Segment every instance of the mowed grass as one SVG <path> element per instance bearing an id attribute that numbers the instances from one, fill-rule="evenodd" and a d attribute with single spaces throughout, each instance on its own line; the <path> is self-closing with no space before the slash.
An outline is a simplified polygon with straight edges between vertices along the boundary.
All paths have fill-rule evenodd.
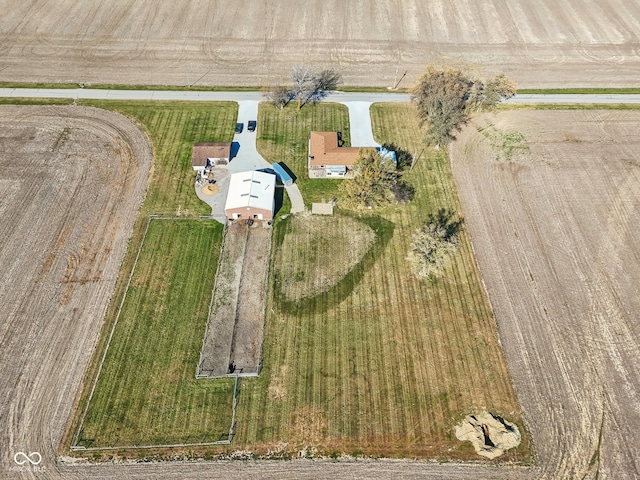
<path id="1" fill-rule="evenodd" d="M 176 102 L 81 101 L 82 105 L 113 110 L 128 116 L 148 134 L 154 150 L 154 157 L 147 194 L 141 208 L 105 319 L 103 328 L 95 354 L 86 372 L 82 391 L 65 435 L 64 444 L 69 445 L 77 431 L 104 353 L 107 348 L 111 330 L 118 316 L 119 305 L 127 290 L 127 282 L 142 240 L 148 216 L 154 214 L 189 216 L 210 214 L 210 208 L 198 199 L 193 186 L 195 175 L 191 167 L 191 152 L 193 143 L 201 141 L 232 141 L 238 105 L 233 102 L 196 103 Z M 112 441 L 121 419 L 138 422 L 137 426 L 127 423 L 121 425 L 125 432 L 116 442 L 120 445 L 132 445 L 181 438 L 181 442 L 200 442 L 199 438 L 191 437 L 189 424 L 175 423 L 171 416 L 154 426 L 149 423 L 158 417 L 141 415 L 136 419 L 127 414 L 128 404 L 125 391 L 117 404 L 90 404 L 82 437 L 86 443 L 105 445 Z M 182 325 L 192 333 L 198 328 L 189 345 L 177 343 L 163 343 L 163 364 L 168 371 L 189 373 L 191 379 L 195 378 L 195 368 L 204 331 L 216 265 L 214 261 L 201 279 L 207 302 L 197 301 L 197 305 L 190 304 L 191 296 L 183 297 L 187 308 L 193 308 L 191 320 L 197 323 Z M 113 342 L 139 343 L 141 359 L 158 354 L 158 346 L 137 336 L 137 331 L 119 322 L 113 336 Z M 124 359 L 113 357 L 110 346 L 100 377 L 101 389 L 111 388 L 107 383 L 119 383 L 117 366 Z M 143 409 L 155 403 L 158 393 L 166 404 L 167 389 L 154 390 L 152 384 L 135 396 L 136 408 Z M 167 242 L 155 248 L 154 259 L 160 264 L 173 265 L 175 253 L 170 244 L 180 240 L 165 235 L 162 241 Z M 149 304 L 159 305 L 166 301 L 166 295 L 183 286 L 170 284 L 171 289 L 152 289 L 143 294 Z M 137 359 L 132 357 L 128 362 L 130 385 L 145 385 L 145 372 L 134 367 Z M 214 222 L 215 227 L 208 230 L 215 245 L 211 247 L 217 256 L 222 236 L 222 227 Z M 207 435 L 219 435 L 218 426 L 228 421 L 227 410 L 220 410 L 221 415 L 215 415 L 211 410 L 211 420 L 217 429 Z M 175 422 L 190 422 L 200 405 L 199 400 L 190 404 L 195 408 L 187 413 L 176 413 Z M 167 335 L 162 323 L 153 323 L 139 328 L 149 328 L 149 335 Z M 213 381 L 207 388 L 215 391 L 221 387 L 221 396 L 227 398 L 228 381 L 218 385 Z M 177 395 L 182 395 L 184 385 L 193 390 L 198 384 L 191 381 L 187 384 L 181 383 L 180 390 L 173 391 Z M 220 408 L 228 408 L 229 401 L 225 400 Z M 182 300 L 174 296 L 170 300 L 177 303 Z M 151 253 L 154 249 L 146 246 L 144 251 Z M 141 441 L 140 435 L 143 431 L 146 438 Z"/>
<path id="2" fill-rule="evenodd" d="M 393 206 L 376 217 L 362 218 L 382 236 L 392 234 L 391 240 L 375 242 L 368 253 L 369 263 L 346 284 L 294 305 L 282 298 L 272 276 L 265 333 L 264 366 L 259 379 L 245 383 L 239 407 L 237 445 L 259 451 L 279 450 L 291 455 L 322 453 L 448 459 L 480 459 L 469 444 L 455 439 L 454 426 L 467 414 L 489 409 L 518 424 L 524 436 L 523 443 L 500 459 L 527 462 L 532 454 L 503 355 L 498 343 L 495 326 L 468 237 L 462 230 L 460 248 L 442 277 L 434 281 L 414 277 L 406 260 L 413 231 L 426 221 L 429 214 L 443 208 L 459 215 L 460 208 L 447 157 L 444 153 L 424 150 L 413 170 L 403 177 L 417 189 L 414 200 L 407 206 Z M 412 154 L 423 150 L 420 132 L 411 105 L 373 105 L 372 110 L 374 132 L 378 143 L 391 143 Z M 287 272 L 286 262 L 295 262 L 296 250 L 279 251 L 275 243 L 271 269 Z M 301 150 L 304 132 L 299 129 L 274 140 L 285 144 L 272 150 L 285 151 L 292 142 Z M 349 245 L 335 244 L 325 246 L 320 254 L 328 264 L 334 261 L 334 253 Z M 275 239 L 291 233 L 287 221 L 275 223 Z M 262 110 L 262 121 L 292 114 Z M 336 229 L 349 224 L 334 216 Z M 297 236 L 299 242 L 307 242 L 304 235 Z M 277 132 L 285 127 L 271 127 Z"/>
<path id="3" fill-rule="evenodd" d="M 113 110 L 128 116 L 136 122 L 147 132 L 154 147 L 154 159 L 150 184 L 142 209 L 142 215 L 159 214 L 189 216 L 210 214 L 211 209 L 196 196 L 194 187 L 195 173 L 191 167 L 191 157 L 193 144 L 197 142 L 230 142 L 233 138 L 238 106 L 236 102 L 213 102 L 209 103 L 197 102 L 156 102 L 94 101 L 82 100 L 80 104 Z"/>
<path id="4" fill-rule="evenodd" d="M 306 205 L 310 207 L 312 202 L 328 201 L 337 195 L 337 190 L 340 180 L 309 179 L 307 166 L 308 136 L 311 131 L 333 131 L 342 132 L 342 138 L 346 146 L 350 146 L 350 131 L 348 111 L 346 106 L 339 104 L 325 102 L 314 105 L 307 105 L 299 111 L 294 103 L 283 109 L 278 109 L 263 101 L 259 106 L 257 146 L 258 150 L 265 159 L 271 163 L 276 162 L 284 162 L 297 177 L 296 182 L 301 191 Z"/>
<path id="5" fill-rule="evenodd" d="M 86 447 L 101 447 L 208 442 L 216 441 L 229 429 L 233 382 L 225 380 L 207 381 L 194 379 L 203 336 L 219 253 L 222 225 L 216 221 L 152 219 L 150 223 L 96 387 L 77 444 Z"/>

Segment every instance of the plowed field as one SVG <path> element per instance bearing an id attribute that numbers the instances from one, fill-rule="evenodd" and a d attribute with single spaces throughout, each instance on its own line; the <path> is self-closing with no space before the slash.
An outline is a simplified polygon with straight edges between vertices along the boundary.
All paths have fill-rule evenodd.
<path id="1" fill-rule="evenodd" d="M 260 85 L 281 81 L 292 65 L 303 61 L 316 65 L 333 66 L 341 71 L 347 84 L 358 85 L 392 86 L 407 71 L 401 87 L 411 85 L 429 61 L 483 65 L 491 72 L 503 70 L 523 87 L 566 86 L 640 86 L 640 60 L 637 54 L 640 28 L 640 4 L 634 1 L 544 0 L 436 1 L 404 0 L 277 0 L 221 0 L 133 1 L 99 0 L 88 2 L 72 0 L 0 0 L 0 81 L 188 85 Z"/>
<path id="2" fill-rule="evenodd" d="M 24 107 L 2 106 L 0 113 L 0 399 L 0 478 L 7 478 L 10 468 L 17 466 L 13 458 L 17 452 L 39 452 L 44 470 L 54 468 L 58 447 L 85 369 L 97 340 L 138 210 L 146 189 L 152 151 L 145 135 L 123 116 L 102 110 L 82 107 Z"/>
<path id="3" fill-rule="evenodd" d="M 640 116 L 637 112 L 595 111 L 511 111 L 481 118 L 466 129 L 455 144 L 452 153 L 453 167 L 467 224 L 494 309 L 502 343 L 537 454 L 536 477 L 555 478 L 640 478 L 640 466 L 637 448 L 640 439 L 640 299 L 637 292 L 640 284 L 640 144 L 637 134 Z M 517 131 L 526 137 L 529 149 L 505 161 L 503 142 L 488 141 L 487 132 L 505 138 Z"/>

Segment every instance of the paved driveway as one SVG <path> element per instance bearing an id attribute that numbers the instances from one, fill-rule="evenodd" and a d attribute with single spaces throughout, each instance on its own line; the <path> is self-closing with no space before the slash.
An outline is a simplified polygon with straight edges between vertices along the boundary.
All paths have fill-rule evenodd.
<path id="1" fill-rule="evenodd" d="M 224 208 L 228 191 L 230 175 L 239 172 L 269 167 L 270 165 L 258 152 L 256 148 L 256 132 L 250 132 L 247 127 L 249 120 L 257 120 L 259 100 L 242 100 L 238 102 L 239 107 L 237 121 L 245 124 L 242 133 L 234 135 L 232 149 L 232 157 L 228 166 L 223 168 L 215 168 L 214 173 L 219 190 L 215 195 L 207 195 L 203 194 L 200 187 L 196 187 L 196 193 L 200 199 L 207 203 L 212 209 L 211 216 L 224 222 Z"/>
<path id="2" fill-rule="evenodd" d="M 341 102 L 348 108 L 349 114 L 350 130 L 351 146 L 356 147 L 376 147 L 380 146 L 374 139 L 372 131 L 372 126 L 370 114 L 371 101 L 351 101 L 349 102 Z"/>
<path id="3" fill-rule="evenodd" d="M 225 218 L 224 208 L 228 191 L 230 175 L 234 173 L 272 167 L 261 155 L 256 149 L 256 131 L 252 132 L 247 129 L 249 120 L 257 120 L 258 116 L 259 99 L 254 100 L 238 100 L 238 113 L 237 122 L 243 123 L 243 130 L 241 134 L 234 134 L 231 161 L 227 167 L 214 169 L 214 173 L 219 190 L 215 195 L 204 195 L 200 187 L 196 187 L 196 195 L 212 208 L 211 216 L 223 222 Z M 295 184 L 285 188 L 292 204 L 292 213 L 304 211 L 304 205 L 299 188 Z"/>

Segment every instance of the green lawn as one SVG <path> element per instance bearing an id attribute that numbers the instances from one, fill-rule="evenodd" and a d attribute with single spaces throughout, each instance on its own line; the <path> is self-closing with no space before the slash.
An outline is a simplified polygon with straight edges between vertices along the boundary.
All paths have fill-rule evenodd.
<path id="1" fill-rule="evenodd" d="M 444 275 L 436 281 L 418 279 L 412 274 L 406 259 L 412 232 L 441 207 L 459 215 L 460 208 L 446 153 L 423 149 L 419 130 L 411 105 L 373 105 L 372 114 L 375 135 L 378 143 L 394 143 L 397 149 L 413 154 L 423 151 L 413 171 L 405 173 L 404 179 L 416 188 L 415 198 L 409 205 L 389 207 L 378 215 L 359 218 L 377 232 L 377 239 L 354 269 L 332 288 L 294 303 L 283 296 L 282 279 L 272 275 L 265 335 L 264 368 L 259 379 L 245 383 L 239 408 L 237 446 L 263 451 L 275 449 L 285 441 L 290 455 L 300 452 L 345 453 L 400 457 L 404 456 L 446 459 L 479 459 L 468 444 L 462 444 L 453 436 L 454 425 L 466 415 L 486 408 L 516 422 L 523 432 L 524 442 L 502 459 L 528 462 L 531 451 L 505 361 L 497 341 L 496 330 L 468 237 L 463 229 L 460 248 Z M 327 265 L 342 263 L 339 252 L 349 247 L 349 222 L 342 221 L 339 210 L 328 229 L 340 229 L 330 244 L 310 242 L 307 235 L 284 220 L 275 224 L 272 272 L 296 271 L 301 280 L 319 273 L 312 267 L 320 256 Z M 278 112 L 270 108 L 261 110 L 262 128 L 280 133 L 270 138 L 272 151 L 294 150 L 294 172 L 304 171 L 306 131 L 296 122 L 295 111 Z M 306 272 L 297 249 L 314 249 Z M 311 108 L 306 115 L 318 115 Z M 287 128 L 287 118 L 295 118 Z"/>
<path id="2" fill-rule="evenodd" d="M 502 459 L 528 462 L 531 452 L 527 437 L 468 238 L 463 229 L 460 248 L 442 277 L 435 281 L 414 278 L 405 260 L 413 231 L 441 207 L 459 214 L 460 208 L 446 154 L 422 149 L 422 136 L 410 105 L 373 105 L 374 132 L 379 143 L 394 143 L 399 152 L 421 153 L 412 172 L 406 172 L 403 178 L 415 188 L 415 198 L 408 206 L 396 206 L 366 217 L 338 211 L 332 227 L 340 231 L 315 244 L 287 219 L 275 222 L 272 271 L 295 271 L 304 279 L 318 273 L 318 261 L 330 270 L 338 252 L 363 233 L 342 217 L 346 214 L 375 232 L 375 238 L 340 280 L 330 277 L 334 283 L 299 301 L 286 301 L 271 274 L 263 352 L 264 366 L 259 378 L 244 381 L 237 414 L 237 432 L 232 448 L 264 453 L 281 450 L 284 455 L 349 453 L 382 456 L 479 460 L 470 446 L 456 441 L 452 427 L 467 414 L 485 408 L 517 423 L 525 435 L 523 444 Z M 98 445 L 213 440 L 227 429 L 232 383 L 194 379 L 221 234 L 211 222 L 153 220 L 87 417 L 81 444 Z M 141 218 L 150 213 L 208 214 L 208 209 L 194 195 L 189 161 L 191 144 L 196 141 L 231 140 L 236 104 L 212 104 L 91 102 L 130 115 L 150 134 L 156 152 L 153 174 Z M 258 147 L 268 161 L 284 161 L 296 174 L 306 203 L 334 197 L 339 181 L 309 180 L 306 173 L 307 136 L 310 130 L 342 131 L 348 146 L 349 123 L 346 107 L 324 103 L 297 111 L 294 106 L 281 111 L 264 104 L 260 105 Z M 145 221 L 139 220 L 121 275 L 98 351 L 102 352 L 139 245 Z M 296 251 L 312 250 L 313 262 L 285 263 L 296 260 Z M 95 378 L 97 356 L 87 377 Z M 198 450 L 203 455 L 222 449 Z"/>
<path id="3" fill-rule="evenodd" d="M 213 442 L 229 429 L 233 380 L 195 380 L 195 371 L 202 342 L 220 246 L 222 225 L 216 221 L 152 219 L 150 223 L 97 384 L 82 427 L 82 434 L 77 443 L 85 447 Z"/>
<path id="4" fill-rule="evenodd" d="M 257 147 L 263 157 L 271 163 L 276 162 L 284 162 L 293 172 L 297 178 L 296 182 L 301 190 L 305 202 L 310 208 L 311 202 L 328 201 L 337 195 L 337 190 L 340 180 L 328 179 L 309 179 L 307 167 L 308 139 L 310 131 L 335 131 L 342 132 L 342 136 L 345 146 L 350 146 L 350 129 L 347 106 L 333 103 L 320 103 L 316 105 L 309 105 L 300 110 L 293 103 L 284 109 L 278 109 L 267 103 L 262 102 L 259 109 Z"/>
<path id="5" fill-rule="evenodd" d="M 191 166 L 191 156 L 193 144 L 197 142 L 219 141 L 230 142 L 233 138 L 238 105 L 234 102 L 215 102 L 211 103 L 195 102 L 145 102 L 99 101 L 80 101 L 79 104 L 99 107 L 119 112 L 133 119 L 148 133 L 154 147 L 154 159 L 152 177 L 142 210 L 142 215 L 155 214 L 164 214 L 188 216 L 210 214 L 210 208 L 196 196 L 194 186 L 195 174 Z"/>

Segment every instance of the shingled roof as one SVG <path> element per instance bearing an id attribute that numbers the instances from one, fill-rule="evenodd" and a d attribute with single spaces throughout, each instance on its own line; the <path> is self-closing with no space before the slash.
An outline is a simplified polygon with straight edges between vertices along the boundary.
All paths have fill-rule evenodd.
<path id="1" fill-rule="evenodd" d="M 336 165 L 352 166 L 360 156 L 360 151 L 376 150 L 368 147 L 339 147 L 338 142 L 338 136 L 337 132 L 310 132 L 310 143 L 309 148 L 310 164 L 315 166 Z"/>
<path id="2" fill-rule="evenodd" d="M 202 142 L 200 143 L 195 143 L 192 152 L 192 167 L 206 167 L 208 158 L 224 158 L 229 159 L 231 154 L 231 142 Z"/>

